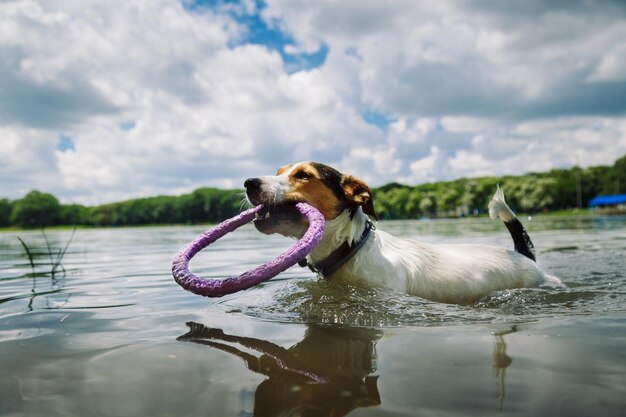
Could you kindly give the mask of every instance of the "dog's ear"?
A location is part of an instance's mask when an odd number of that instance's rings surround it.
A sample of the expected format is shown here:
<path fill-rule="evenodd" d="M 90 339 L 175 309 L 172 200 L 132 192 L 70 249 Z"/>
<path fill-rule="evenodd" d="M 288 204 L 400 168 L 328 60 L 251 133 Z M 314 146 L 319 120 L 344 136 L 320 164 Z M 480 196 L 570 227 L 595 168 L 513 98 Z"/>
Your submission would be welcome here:
<path fill-rule="evenodd" d="M 342 179 L 341 185 L 348 203 L 354 206 L 362 206 L 363 212 L 377 220 L 378 220 L 373 203 L 373 195 L 368 185 L 364 182 L 350 175 L 345 175 Z"/>

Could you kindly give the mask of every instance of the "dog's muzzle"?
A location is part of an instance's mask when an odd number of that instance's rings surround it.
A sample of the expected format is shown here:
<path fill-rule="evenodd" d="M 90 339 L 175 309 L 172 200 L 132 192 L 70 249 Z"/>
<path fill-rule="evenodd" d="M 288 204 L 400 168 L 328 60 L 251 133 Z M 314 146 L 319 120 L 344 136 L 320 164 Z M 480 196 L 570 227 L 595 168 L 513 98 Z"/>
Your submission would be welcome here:
<path fill-rule="evenodd" d="M 259 178 L 250 178 L 244 181 L 244 186 L 246 190 L 246 195 L 251 204 L 256 205 L 263 203 L 262 198 L 262 180 Z"/>

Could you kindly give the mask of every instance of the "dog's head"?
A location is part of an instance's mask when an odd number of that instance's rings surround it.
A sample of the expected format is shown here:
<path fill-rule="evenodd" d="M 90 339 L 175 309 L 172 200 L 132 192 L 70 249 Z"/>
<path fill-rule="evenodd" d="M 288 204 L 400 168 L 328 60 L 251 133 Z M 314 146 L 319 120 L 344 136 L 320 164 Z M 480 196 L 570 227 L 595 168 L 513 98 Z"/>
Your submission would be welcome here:
<path fill-rule="evenodd" d="M 264 213 L 255 221 L 255 225 L 259 231 L 267 234 L 278 233 L 289 236 L 299 237 L 306 231 L 307 223 L 303 216 L 295 209 L 294 204 L 298 202 L 305 202 L 311 205 L 321 212 L 327 221 L 334 219 L 346 210 L 355 213 L 360 207 L 365 214 L 376 218 L 373 203 L 372 193 L 368 185 L 362 181 L 350 175 L 345 175 L 331 167 L 323 164 L 312 162 L 303 162 L 284 166 L 279 168 L 276 175 L 251 178 L 245 181 L 246 195 L 252 205 L 265 204 L 268 208 L 268 212 Z"/>

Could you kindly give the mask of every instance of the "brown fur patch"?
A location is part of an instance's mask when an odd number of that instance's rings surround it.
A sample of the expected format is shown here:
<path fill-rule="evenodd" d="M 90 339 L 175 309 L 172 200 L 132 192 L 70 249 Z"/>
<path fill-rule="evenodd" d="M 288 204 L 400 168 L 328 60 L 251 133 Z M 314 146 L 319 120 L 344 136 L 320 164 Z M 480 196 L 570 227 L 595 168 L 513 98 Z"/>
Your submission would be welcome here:
<path fill-rule="evenodd" d="M 346 198 L 350 204 L 362 206 L 363 211 L 377 220 L 377 216 L 373 204 L 373 198 L 372 193 L 368 185 L 364 182 L 351 175 L 345 175 L 341 184 L 344 190 Z"/>
<path fill-rule="evenodd" d="M 309 203 L 321 212 L 327 221 L 334 218 L 339 214 L 338 210 L 341 205 L 337 197 L 320 178 L 318 172 L 313 165 L 304 162 L 289 174 L 289 191 L 285 196 L 287 201 L 303 201 Z"/>
<path fill-rule="evenodd" d="M 276 174 L 277 176 L 281 175 L 295 164 L 288 164 L 283 166 L 278 169 Z"/>

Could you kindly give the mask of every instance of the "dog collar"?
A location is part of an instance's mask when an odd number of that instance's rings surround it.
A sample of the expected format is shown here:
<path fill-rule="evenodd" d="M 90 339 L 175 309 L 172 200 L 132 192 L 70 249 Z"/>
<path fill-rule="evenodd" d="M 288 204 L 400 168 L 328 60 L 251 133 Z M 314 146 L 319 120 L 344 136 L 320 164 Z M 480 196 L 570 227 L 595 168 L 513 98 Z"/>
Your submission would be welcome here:
<path fill-rule="evenodd" d="M 314 264 L 309 263 L 306 259 L 303 259 L 297 263 L 302 267 L 308 266 L 311 271 L 321 275 L 327 277 L 335 272 L 348 261 L 362 248 L 369 238 L 372 230 L 376 230 L 374 224 L 368 220 L 365 225 L 365 228 L 359 240 L 354 245 L 350 245 L 347 241 L 334 251 L 327 257 L 321 261 Z"/>

